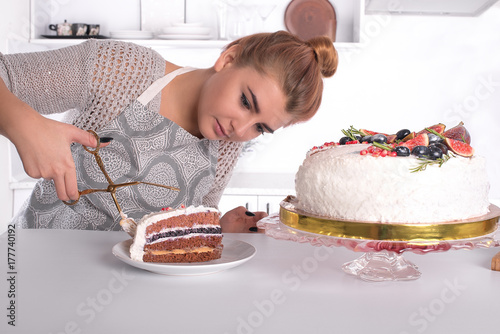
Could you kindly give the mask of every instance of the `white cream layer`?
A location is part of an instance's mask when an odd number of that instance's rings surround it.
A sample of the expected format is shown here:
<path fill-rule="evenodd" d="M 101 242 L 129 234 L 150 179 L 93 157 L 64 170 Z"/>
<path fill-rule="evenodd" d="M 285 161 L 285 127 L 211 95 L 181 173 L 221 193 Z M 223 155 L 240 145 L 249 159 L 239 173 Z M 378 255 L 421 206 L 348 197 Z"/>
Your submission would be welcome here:
<path fill-rule="evenodd" d="M 135 234 L 134 240 L 130 248 L 130 255 L 132 260 L 143 262 L 144 248 L 145 243 L 146 245 L 146 228 L 152 224 L 162 220 L 181 215 L 186 215 L 203 212 L 212 212 L 219 213 L 217 209 L 201 206 L 196 207 L 194 206 L 190 206 L 183 209 L 178 209 L 174 210 L 157 212 L 146 215 L 141 219 L 137 225 L 136 236 Z"/>
<path fill-rule="evenodd" d="M 450 159 L 441 166 L 435 165 L 428 166 L 425 171 L 411 173 L 410 170 L 418 165 L 419 161 L 414 157 L 374 157 L 370 155 L 360 155 L 359 151 L 371 145 L 358 144 L 333 147 L 307 156 L 296 175 L 295 184 L 296 188 L 297 208 L 317 215 L 359 221 L 415 223 L 428 223 L 458 220 L 484 215 L 488 212 L 489 200 L 489 187 L 484 158 L 477 156 L 470 158 L 456 157 Z"/>

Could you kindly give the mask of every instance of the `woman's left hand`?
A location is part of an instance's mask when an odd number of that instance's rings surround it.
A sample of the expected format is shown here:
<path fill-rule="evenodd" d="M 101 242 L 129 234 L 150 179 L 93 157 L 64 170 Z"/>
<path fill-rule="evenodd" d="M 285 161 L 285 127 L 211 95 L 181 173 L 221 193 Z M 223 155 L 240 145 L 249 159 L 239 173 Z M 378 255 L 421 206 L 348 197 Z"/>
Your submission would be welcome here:
<path fill-rule="evenodd" d="M 220 222 L 223 233 L 241 233 L 256 232 L 261 231 L 257 229 L 256 222 L 267 216 L 267 213 L 259 211 L 255 212 L 249 212 L 245 207 L 241 206 L 236 208 L 229 211 L 221 217 Z"/>

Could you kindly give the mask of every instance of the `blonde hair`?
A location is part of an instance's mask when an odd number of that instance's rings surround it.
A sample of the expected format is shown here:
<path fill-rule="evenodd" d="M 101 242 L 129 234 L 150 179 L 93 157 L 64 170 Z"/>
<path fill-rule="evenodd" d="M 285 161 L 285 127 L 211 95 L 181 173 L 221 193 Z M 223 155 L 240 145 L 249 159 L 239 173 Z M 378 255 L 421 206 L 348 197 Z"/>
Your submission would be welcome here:
<path fill-rule="evenodd" d="M 254 68 L 260 73 L 271 76 L 276 79 L 281 86 L 286 98 L 286 111 L 293 116 L 293 120 L 288 125 L 308 120 L 316 113 L 321 103 L 323 88 L 323 78 L 331 77 L 336 72 L 338 61 L 338 56 L 331 39 L 325 36 L 315 37 L 307 41 L 303 41 L 296 36 L 284 31 L 280 31 L 273 33 L 260 33 L 244 37 L 227 44 L 226 49 L 238 44 L 234 62 L 235 66 L 249 66 Z"/>

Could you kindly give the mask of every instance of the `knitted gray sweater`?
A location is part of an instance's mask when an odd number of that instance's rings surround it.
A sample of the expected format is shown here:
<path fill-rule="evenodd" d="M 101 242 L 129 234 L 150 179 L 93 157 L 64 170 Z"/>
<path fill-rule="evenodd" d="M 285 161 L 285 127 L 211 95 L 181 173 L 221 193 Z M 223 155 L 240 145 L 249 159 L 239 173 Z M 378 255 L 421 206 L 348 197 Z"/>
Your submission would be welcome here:
<path fill-rule="evenodd" d="M 100 130 L 115 118 L 155 80 L 163 76 L 165 72 L 165 60 L 154 50 L 131 43 L 109 40 L 90 40 L 80 44 L 55 50 L 29 53 L 0 55 L 0 76 L 12 93 L 43 115 L 66 112 L 65 121 L 85 130 Z M 227 184 L 242 148 L 242 143 L 220 141 L 219 154 L 215 181 L 210 192 L 203 199 L 203 205 L 216 207 Z M 161 94 L 159 94 L 147 106 L 150 110 L 159 112 Z"/>

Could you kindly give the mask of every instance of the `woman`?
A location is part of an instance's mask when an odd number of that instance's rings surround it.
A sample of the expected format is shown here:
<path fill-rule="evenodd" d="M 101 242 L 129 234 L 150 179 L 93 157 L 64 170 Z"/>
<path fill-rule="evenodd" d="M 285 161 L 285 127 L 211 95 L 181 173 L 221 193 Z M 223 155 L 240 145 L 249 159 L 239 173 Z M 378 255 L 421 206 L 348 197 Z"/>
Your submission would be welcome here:
<path fill-rule="evenodd" d="M 80 197 L 77 190 L 106 188 L 107 181 L 91 155 L 81 146 L 96 147 L 96 138 L 86 130 L 93 130 L 101 137 L 113 138 L 110 144 L 99 151 L 110 178 L 116 183 L 140 181 L 177 187 L 179 192 L 144 184 L 120 188 L 116 194 L 122 210 L 130 217 L 138 219 L 148 212 L 183 205 L 204 205 L 216 207 L 239 155 L 243 142 L 312 117 L 320 106 L 322 91 L 322 77 L 330 77 L 336 70 L 338 56 L 329 38 L 321 37 L 304 42 L 285 31 L 247 36 L 228 44 L 211 69 L 183 68 L 164 60 L 159 54 L 145 47 L 118 41 L 91 40 L 79 45 L 52 51 L 0 56 L 0 132 L 12 141 L 18 151 L 27 174 L 40 179 L 29 200 L 14 220 L 25 228 L 61 228 L 119 230 L 120 217 L 109 193 L 99 192 Z M 222 216 L 221 223 L 224 232 L 247 232 L 264 214 L 253 215 L 240 207 Z M 40 115 L 63 112 L 70 110 L 65 123 L 55 121 Z M 75 206 L 67 206 L 61 201 L 78 200 Z"/>

